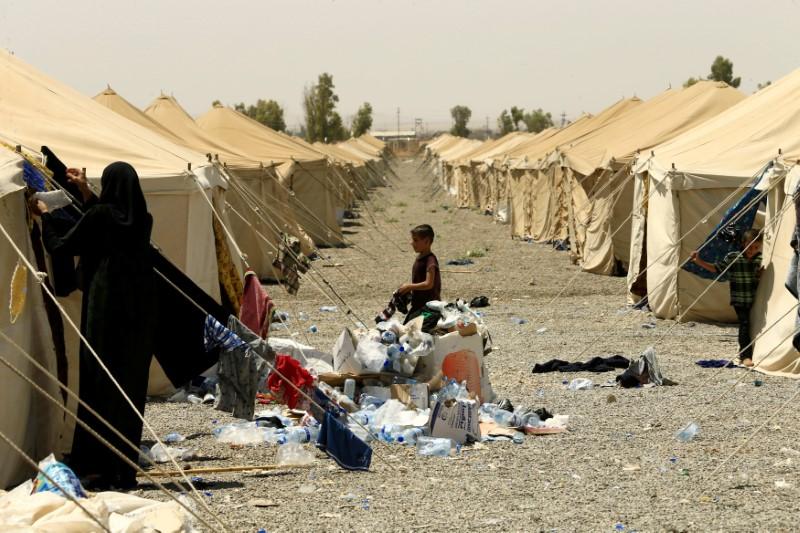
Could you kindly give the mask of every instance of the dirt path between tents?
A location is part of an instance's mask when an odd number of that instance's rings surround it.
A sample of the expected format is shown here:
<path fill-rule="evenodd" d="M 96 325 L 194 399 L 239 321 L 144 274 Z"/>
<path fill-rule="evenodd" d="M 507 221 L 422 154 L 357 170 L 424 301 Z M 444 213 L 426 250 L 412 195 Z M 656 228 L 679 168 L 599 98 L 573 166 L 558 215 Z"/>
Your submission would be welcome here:
<path fill-rule="evenodd" d="M 693 364 L 698 359 L 729 357 L 737 351 L 735 328 L 704 324 L 677 324 L 624 308 L 624 279 L 579 273 L 570 288 L 555 303 L 550 301 L 578 271 L 566 254 L 550 247 L 511 240 L 508 228 L 475 211 L 454 209 L 451 199 L 434 189 L 432 176 L 418 170 L 418 161 L 404 160 L 395 165 L 400 179 L 377 193 L 370 207 L 378 223 L 375 230 L 366 211 L 344 229 L 355 247 L 326 250 L 335 266 L 318 268 L 358 317 L 369 323 L 399 284 L 408 278 L 413 259 L 407 231 L 418 223 L 431 223 L 438 234 L 433 248 L 445 269 L 470 273 L 443 273 L 443 298 L 488 296 L 492 305 L 484 311 L 496 348 L 486 361 L 498 396 L 521 404 L 570 415 L 568 434 L 529 438 L 521 445 L 496 441 L 468 448 L 452 459 L 417 457 L 413 448 L 375 444 L 371 473 L 345 473 L 321 455 L 312 470 L 265 474 L 231 474 L 202 476 L 208 504 L 236 531 L 341 531 L 564 530 L 568 531 L 751 530 L 789 529 L 796 521 L 800 424 L 791 405 L 766 422 L 798 389 L 795 381 L 759 376 L 763 386 L 754 386 L 754 375 L 745 375 L 738 386 L 731 383 L 744 375 L 740 369 L 705 370 Z M 150 402 L 146 416 L 162 436 L 174 430 L 191 437 L 182 444 L 197 449 L 206 459 L 190 463 L 199 467 L 273 463 L 276 448 L 268 446 L 236 449 L 215 443 L 210 430 L 233 419 L 205 406 Z M 564 381 L 583 376 L 602 384 L 616 374 L 531 374 L 532 364 L 555 358 L 575 361 L 612 352 L 634 357 L 654 345 L 665 376 L 679 383 L 676 387 L 568 391 Z M 290 320 L 297 333 L 315 324 L 320 332 L 295 337 L 329 351 L 340 330 L 351 322 L 341 313 L 320 313 L 319 306 L 331 304 L 306 280 L 296 300 L 284 297 L 278 287 L 269 287 L 279 306 L 294 315 L 300 310 L 310 315 L 309 321 Z M 692 419 L 700 425 L 700 437 L 686 444 L 676 441 L 674 433 Z M 444 267 L 444 262 L 480 248 L 486 252 L 469 267 Z M 765 427 L 715 474 L 714 470 L 766 421 Z M 145 485 L 138 493 L 161 499 L 157 491 Z M 251 500 L 270 500 L 274 507 L 255 507 Z M 523 326 L 512 323 L 512 316 L 528 320 Z"/>

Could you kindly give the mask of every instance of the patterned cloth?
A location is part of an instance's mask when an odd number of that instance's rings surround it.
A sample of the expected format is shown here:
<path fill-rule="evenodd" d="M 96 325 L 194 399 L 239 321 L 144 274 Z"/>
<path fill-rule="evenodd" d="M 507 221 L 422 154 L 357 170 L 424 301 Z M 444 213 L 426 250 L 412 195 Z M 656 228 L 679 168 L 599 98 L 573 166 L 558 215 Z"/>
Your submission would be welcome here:
<path fill-rule="evenodd" d="M 206 318 L 204 330 L 204 345 L 207 352 L 217 347 L 223 350 L 232 350 L 241 346 L 245 345 L 245 342 L 230 330 L 219 322 L 213 316 L 209 315 Z"/>
<path fill-rule="evenodd" d="M 310 267 L 310 262 L 306 256 L 301 251 L 300 241 L 296 238 L 282 233 L 279 249 L 278 258 L 273 262 L 273 266 L 279 271 L 284 278 L 284 285 L 288 293 L 293 295 L 297 293 L 299 289 L 300 275 L 308 271 Z"/>
<path fill-rule="evenodd" d="M 235 266 L 232 259 L 225 234 L 222 226 L 215 216 L 212 219 L 212 224 L 215 241 L 215 246 L 218 269 L 218 279 L 224 298 L 237 315 L 239 314 L 240 299 L 243 292 L 243 283 Z"/>
<path fill-rule="evenodd" d="M 765 195 L 758 199 L 758 195 L 763 195 L 764 191 L 757 190 L 756 187 L 761 178 L 759 177 L 742 197 L 728 209 L 710 235 L 699 248 L 699 259 L 712 263 L 717 263 L 730 253 L 739 250 L 742 234 L 752 227 L 759 207 L 763 203 L 767 202 Z M 690 261 L 682 265 L 683 269 L 701 277 L 705 279 L 728 281 L 730 272 L 724 274 L 718 278 L 718 273 L 711 272 Z"/>
<path fill-rule="evenodd" d="M 23 161 L 23 180 L 28 187 L 38 192 L 43 192 L 47 190 L 45 179 L 41 172 L 30 163 L 27 161 Z"/>
<path fill-rule="evenodd" d="M 242 295 L 239 316 L 240 321 L 252 331 L 259 334 L 262 339 L 267 338 L 269 332 L 272 313 L 275 306 L 267 293 L 263 288 L 257 275 L 252 271 L 245 272 L 245 279 L 244 290 Z"/>
<path fill-rule="evenodd" d="M 737 307 L 737 306 L 748 307 L 752 306 L 759 280 L 758 273 L 761 263 L 762 258 L 760 253 L 748 260 L 742 252 L 730 252 L 720 261 L 715 264 L 718 273 L 721 273 L 727 269 L 727 276 L 730 283 L 730 302 L 732 306 Z"/>

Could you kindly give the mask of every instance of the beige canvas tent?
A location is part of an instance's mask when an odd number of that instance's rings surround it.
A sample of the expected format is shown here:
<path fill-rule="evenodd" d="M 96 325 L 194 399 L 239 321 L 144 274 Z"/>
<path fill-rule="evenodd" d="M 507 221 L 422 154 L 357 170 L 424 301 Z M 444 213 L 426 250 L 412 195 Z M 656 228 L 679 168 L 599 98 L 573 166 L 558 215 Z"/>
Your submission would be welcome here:
<path fill-rule="evenodd" d="M 635 97 L 618 101 L 594 116 L 584 115 L 568 126 L 551 135 L 543 137 L 537 136 L 511 150 L 506 156 L 509 172 L 509 202 L 511 209 L 511 226 L 512 236 L 532 239 L 538 242 L 543 242 L 567 239 L 568 232 L 569 207 L 571 203 L 572 187 L 563 179 L 560 168 L 548 165 L 547 157 L 559 146 L 574 142 L 600 127 L 617 119 L 641 104 L 641 100 Z"/>
<path fill-rule="evenodd" d="M 288 136 L 282 136 L 265 126 L 227 107 L 216 105 L 196 121 L 202 129 L 223 140 L 238 151 L 257 158 L 266 165 L 277 165 L 281 182 L 290 192 L 289 203 L 299 223 L 318 246 L 339 246 L 344 242 L 336 216 L 337 207 L 344 208 L 342 200 L 337 198 L 329 176 L 329 163 L 323 154 L 299 144 Z"/>
<path fill-rule="evenodd" d="M 37 392 L 26 382 L 3 365 L 0 373 L 3 377 L 0 389 L 0 403 L 3 407 L 0 419 L 0 431 L 31 457 L 42 458 L 58 448 L 58 439 L 64 413 Z M 57 375 L 56 357 L 42 293 L 31 272 L 25 269 L 13 247 L 4 236 L 0 235 L 0 279 L 5 280 L 6 292 L 17 268 L 21 269 L 19 275 L 23 276 L 22 284 L 24 303 L 13 323 L 7 299 L 0 308 L 0 331 L 11 339 L 53 375 Z M 0 224 L 30 263 L 36 265 L 29 229 L 23 178 L 23 157 L 0 145 Z M 40 372 L 4 338 L 0 338 L 0 355 L 54 397 L 61 399 L 57 386 Z M 4 443 L 0 443 L 0 488 L 5 488 L 30 477 L 31 469 L 19 456 Z"/>
<path fill-rule="evenodd" d="M 580 260 L 585 271 L 609 275 L 620 265 L 625 271 L 629 262 L 631 209 L 633 202 L 633 181 L 629 166 L 637 152 L 646 151 L 702 123 L 744 99 L 743 94 L 724 83 L 701 81 L 691 87 L 677 90 L 667 90 L 645 102 L 628 113 L 568 145 L 563 145 L 551 156 L 552 164 L 562 167 L 564 179 L 573 184 L 570 227 L 571 250 L 575 258 Z"/>
<path fill-rule="evenodd" d="M 678 268 L 690 252 L 705 240 L 728 206 L 740 197 L 746 187 L 773 161 L 779 162 L 767 178 L 773 185 L 785 175 L 787 165 L 781 162 L 780 153 L 788 161 L 795 160 L 800 153 L 799 117 L 800 71 L 796 71 L 702 124 L 640 156 L 633 167 L 636 174 L 634 213 L 628 286 L 637 298 L 644 294 L 644 281 L 651 308 L 657 316 L 667 318 L 679 316 L 686 320 L 735 321 L 735 314 L 729 304 L 729 290 L 726 283 L 714 283 Z M 777 270 L 766 253 L 768 273 L 759 289 L 760 306 L 765 305 L 765 291 L 781 291 L 782 279 L 770 280 L 769 272 Z M 754 330 L 760 329 L 761 313 L 753 309 Z M 763 355 L 764 343 L 756 342 L 757 352 Z M 781 198 L 773 198 L 770 205 L 781 205 Z M 774 317 L 771 309 L 766 318 Z M 645 265 L 651 265 L 643 275 Z"/>

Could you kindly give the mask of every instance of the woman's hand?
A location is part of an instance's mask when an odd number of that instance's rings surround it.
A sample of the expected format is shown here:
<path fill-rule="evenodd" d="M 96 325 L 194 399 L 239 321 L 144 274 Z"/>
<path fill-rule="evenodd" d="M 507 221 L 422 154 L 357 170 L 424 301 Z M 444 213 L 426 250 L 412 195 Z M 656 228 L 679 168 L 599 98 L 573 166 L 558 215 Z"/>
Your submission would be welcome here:
<path fill-rule="evenodd" d="M 81 192 L 84 201 L 88 201 L 92 196 L 92 192 L 90 188 L 84 172 L 78 169 L 72 168 L 67 168 L 66 175 L 69 183 L 75 185 Z"/>
<path fill-rule="evenodd" d="M 42 201 L 34 197 L 31 197 L 28 202 L 30 210 L 34 215 L 39 216 L 43 215 L 43 214 L 48 212 L 48 208 L 46 204 Z"/>

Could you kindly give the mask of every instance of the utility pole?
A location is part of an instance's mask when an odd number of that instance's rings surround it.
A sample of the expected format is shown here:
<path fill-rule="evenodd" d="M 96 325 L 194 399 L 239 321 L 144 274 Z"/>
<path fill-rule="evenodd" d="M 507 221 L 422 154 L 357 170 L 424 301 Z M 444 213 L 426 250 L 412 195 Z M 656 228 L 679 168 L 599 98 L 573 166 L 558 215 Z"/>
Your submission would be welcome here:
<path fill-rule="evenodd" d="M 566 112 L 563 112 L 562 110 L 561 119 L 561 126 L 562 128 L 565 126 L 566 122 Z"/>

